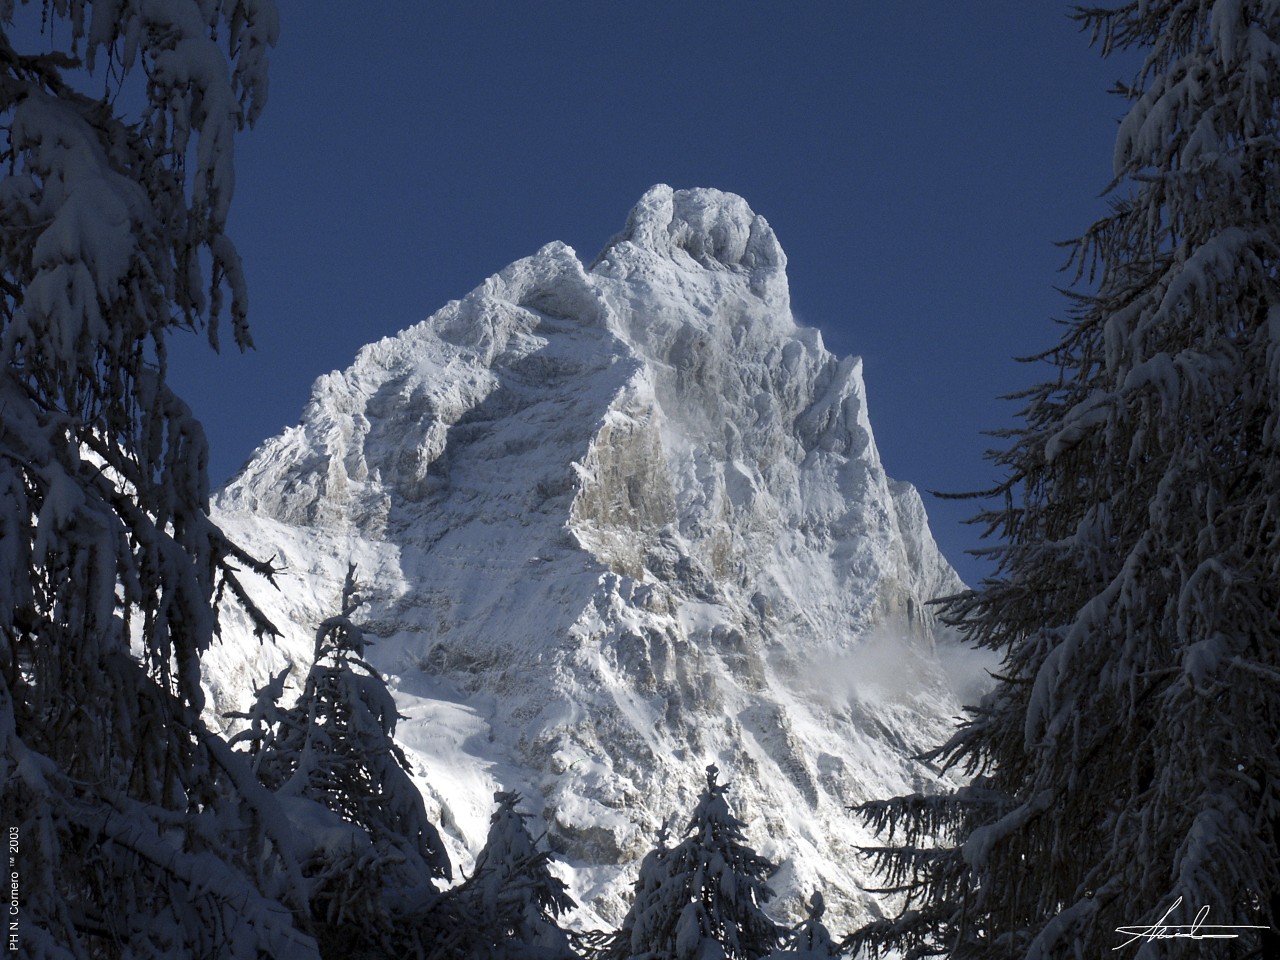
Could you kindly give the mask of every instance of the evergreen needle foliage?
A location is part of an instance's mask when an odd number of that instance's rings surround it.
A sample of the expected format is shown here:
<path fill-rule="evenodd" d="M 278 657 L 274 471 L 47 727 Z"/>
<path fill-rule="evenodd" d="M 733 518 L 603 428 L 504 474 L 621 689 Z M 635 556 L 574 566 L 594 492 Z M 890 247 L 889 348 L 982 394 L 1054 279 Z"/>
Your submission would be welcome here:
<path fill-rule="evenodd" d="M 825 912 L 825 899 L 821 892 L 816 891 L 811 895 L 808 913 L 804 920 L 784 936 L 783 946 L 769 955 L 767 960 L 831 960 L 841 955 L 841 947 L 832 937 L 822 919 Z"/>
<path fill-rule="evenodd" d="M 1027 393 L 1022 425 L 996 460 L 1007 472 L 1003 505 L 980 516 L 1000 539 L 997 578 L 949 602 L 945 613 L 973 643 L 1004 653 L 1002 678 L 952 740 L 934 754 L 974 775 L 971 784 L 949 796 L 900 798 L 863 805 L 862 816 L 888 838 L 872 855 L 891 888 L 907 896 L 903 913 L 855 933 L 849 945 L 876 955 L 1027 958 L 1125 956 L 1143 958 L 1280 956 L 1280 549 L 1280 5 L 1276 0 L 1144 0 L 1116 6 L 1078 9 L 1077 18 L 1107 52 L 1132 48 L 1144 56 L 1135 81 L 1118 89 L 1131 105 L 1117 135 L 1113 210 L 1073 244 L 1077 276 L 1092 292 L 1077 292 L 1063 338 L 1044 358 L 1055 368 L 1048 381 Z M 1254 925 L 1233 939 L 1126 939 L 1116 928 L 1190 923 L 1203 907 L 1209 924 Z"/>
<path fill-rule="evenodd" d="M 323 956 L 420 954 L 428 936 L 419 914 L 437 898 L 433 878 L 450 878 L 452 870 L 437 829 L 428 819 L 420 791 L 411 779 L 408 760 L 393 739 L 398 713 L 381 675 L 363 659 L 367 639 L 350 617 L 361 604 L 353 566 L 348 567 L 339 614 L 323 621 L 316 631 L 315 660 L 298 699 L 289 709 L 279 709 L 287 668 L 262 689 L 251 712 L 232 715 L 250 722 L 231 742 L 248 742 L 254 770 L 283 806 L 295 830 L 295 847 L 301 863 Z"/>
<path fill-rule="evenodd" d="M 478 933 L 469 955 L 479 960 L 517 960 L 568 960 L 574 956 L 566 936 L 555 919 L 576 906 L 562 881 L 549 872 L 550 854 L 539 849 L 525 822 L 530 816 L 516 810 L 520 795 L 499 790 L 494 796 L 497 808 L 491 817 L 490 829 L 464 898 L 471 921 Z"/>
<path fill-rule="evenodd" d="M 665 833 L 659 837 L 659 846 L 644 858 L 635 887 L 635 899 L 616 936 L 610 955 L 618 960 L 756 960 L 769 954 L 778 943 L 781 930 L 764 912 L 761 906 L 774 896 L 766 881 L 774 866 L 745 844 L 744 823 L 731 812 L 725 795 L 729 785 L 717 783 L 718 769 L 714 764 L 706 767 L 706 786 L 684 832 L 683 840 L 668 850 Z"/>
<path fill-rule="evenodd" d="M 270 627 L 243 595 L 233 562 L 271 574 L 228 542 L 208 517 L 207 454 L 203 429 L 167 384 L 166 341 L 174 329 L 203 328 L 214 346 L 225 306 L 237 347 L 249 346 L 243 273 L 225 226 L 233 185 L 232 141 L 265 104 L 267 50 L 276 40 L 276 12 L 270 0 L 51 0 L 39 5 L 47 50 L 18 50 L 13 37 L 15 0 L 0 0 L 0 602 L 0 808 L 22 837 L 20 950 L 26 958 L 271 956 L 315 957 L 315 944 L 295 926 L 306 918 L 298 865 L 289 857 L 288 829 L 267 792 L 201 718 L 200 658 L 216 634 L 216 598 L 225 591 L 240 599 L 263 633 Z M 121 89 L 131 77 L 141 109 L 133 118 L 123 113 Z"/>

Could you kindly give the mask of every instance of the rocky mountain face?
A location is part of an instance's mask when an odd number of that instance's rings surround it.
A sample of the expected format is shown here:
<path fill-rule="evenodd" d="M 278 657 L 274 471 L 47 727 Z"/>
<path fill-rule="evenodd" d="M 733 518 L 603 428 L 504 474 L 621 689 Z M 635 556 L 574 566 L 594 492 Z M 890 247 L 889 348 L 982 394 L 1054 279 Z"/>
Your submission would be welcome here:
<path fill-rule="evenodd" d="M 796 915 L 811 890 L 823 890 L 837 931 L 878 909 L 856 845 L 872 841 L 846 811 L 850 803 L 920 787 L 936 776 L 909 756 L 946 736 L 959 707 L 935 654 L 935 629 L 925 602 L 961 586 L 933 542 L 918 493 L 884 475 L 869 422 L 860 359 L 835 357 L 790 315 L 785 255 L 768 223 L 731 194 L 657 186 L 644 195 L 621 232 L 589 266 L 559 242 L 518 261 L 413 328 L 363 348 L 348 369 L 319 378 L 300 425 L 266 442 L 216 500 L 217 517 L 234 539 L 285 566 L 278 592 L 265 585 L 254 594 L 283 631 L 278 643 L 259 644 L 234 612 L 225 617 L 223 642 L 207 657 L 207 685 L 216 711 L 240 708 L 270 672 L 291 660 L 300 676 L 309 667 L 315 625 L 335 610 L 348 560 L 365 583 L 374 663 L 387 674 L 404 718 L 399 728 L 431 810 L 465 868 L 483 841 L 494 789 L 518 790 L 562 861 L 587 925 L 621 918 L 635 867 L 665 821 L 687 817 L 710 761 L 721 766 L 756 849 L 778 862 L 776 915 Z"/>

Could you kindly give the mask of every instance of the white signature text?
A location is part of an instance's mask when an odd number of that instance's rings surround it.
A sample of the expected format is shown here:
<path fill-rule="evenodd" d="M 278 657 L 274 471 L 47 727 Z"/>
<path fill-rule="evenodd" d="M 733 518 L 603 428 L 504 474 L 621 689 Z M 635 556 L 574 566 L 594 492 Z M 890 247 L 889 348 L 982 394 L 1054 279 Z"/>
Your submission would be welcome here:
<path fill-rule="evenodd" d="M 1118 950 L 1140 941 L 1150 942 L 1156 940 L 1182 938 L 1197 940 L 1212 939 L 1233 939 L 1241 935 L 1237 932 L 1226 932 L 1255 929 L 1260 930 L 1269 929 L 1265 926 L 1245 925 L 1218 925 L 1205 923 L 1209 913 L 1209 905 L 1202 906 L 1189 925 L 1166 924 L 1166 920 L 1183 903 L 1180 896 L 1156 923 L 1148 926 L 1124 926 L 1116 928 L 1116 933 L 1130 937 L 1112 950 Z"/>

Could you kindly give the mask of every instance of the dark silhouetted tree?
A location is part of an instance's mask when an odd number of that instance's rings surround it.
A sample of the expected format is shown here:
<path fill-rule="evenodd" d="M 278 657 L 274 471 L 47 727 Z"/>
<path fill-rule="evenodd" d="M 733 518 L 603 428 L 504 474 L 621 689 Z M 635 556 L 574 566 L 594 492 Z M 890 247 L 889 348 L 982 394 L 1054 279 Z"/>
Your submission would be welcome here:
<path fill-rule="evenodd" d="M 202 328 L 216 347 L 220 319 L 229 311 L 234 343 L 249 346 L 242 264 L 224 228 L 233 187 L 233 138 L 264 106 L 268 47 L 276 41 L 276 12 L 270 0 L 61 0 L 39 4 L 47 50 L 16 41 L 14 0 L 0 2 L 0 119 L 3 167 L 0 195 L 0 809 L 22 838 L 20 950 L 25 958 L 208 956 L 315 957 L 315 944 L 295 927 L 306 918 L 297 866 L 290 858 L 287 826 L 243 763 L 201 720 L 200 658 L 216 634 L 215 597 L 224 590 L 240 597 L 262 631 L 268 626 L 243 597 L 232 562 L 271 573 L 229 544 L 208 516 L 207 450 L 201 426 L 167 384 L 167 342 L 172 331 Z"/>
<path fill-rule="evenodd" d="M 816 891 L 811 895 L 807 917 L 792 930 L 788 931 L 783 938 L 783 945 L 768 956 L 770 960 L 828 960 L 840 956 L 841 948 L 831 935 L 822 920 L 825 910 L 825 900 L 821 892 Z"/>
<path fill-rule="evenodd" d="M 1001 680 L 938 757 L 975 775 L 969 786 L 945 797 L 911 797 L 865 804 L 861 812 L 889 841 L 874 855 L 907 909 L 858 932 L 849 943 L 877 954 L 894 947 L 911 957 L 1100 957 L 1125 944 L 1118 926 L 1189 923 L 1204 908 L 1208 923 L 1270 926 L 1271 933 L 1241 928 L 1236 939 L 1134 941 L 1130 957 L 1280 956 L 1280 640 L 1280 26 L 1277 0 L 1144 0 L 1076 13 L 1107 53 L 1128 48 L 1143 56 L 1116 143 L 1116 186 L 1126 190 L 1073 247 L 1087 292 L 1077 294 L 1060 343 L 1043 357 L 1055 368 L 1047 382 L 1027 393 L 1022 425 L 996 460 L 1007 470 L 1003 504 L 982 517 L 999 537 L 997 577 L 946 606 L 946 616 L 976 644 L 1004 653 Z"/>
<path fill-rule="evenodd" d="M 388 955 L 417 954 L 429 937 L 419 915 L 437 899 L 433 878 L 450 878 L 451 868 L 441 838 L 426 814 L 422 796 L 410 777 L 409 762 L 393 738 L 398 715 L 392 697 L 379 673 L 363 659 L 366 642 L 362 629 L 350 618 L 361 603 L 353 565 L 348 569 L 339 614 L 323 621 L 316 632 L 315 659 L 298 700 L 286 710 L 279 707 L 287 669 L 263 688 L 252 711 L 234 715 L 249 722 L 232 743 L 246 742 L 257 774 L 279 800 L 293 824 L 323 954 L 341 958 L 360 951 L 380 950 Z"/>
<path fill-rule="evenodd" d="M 537 850 L 537 843 L 525 824 L 528 815 L 516 810 L 520 798 L 516 793 L 500 791 L 493 796 L 498 806 L 491 818 L 490 828 L 465 896 L 467 914 L 478 935 L 469 955 L 500 960 L 523 958 L 547 960 L 565 960 L 574 956 L 565 934 L 558 925 L 557 917 L 576 907 L 563 882 L 549 871 L 550 853 Z"/>

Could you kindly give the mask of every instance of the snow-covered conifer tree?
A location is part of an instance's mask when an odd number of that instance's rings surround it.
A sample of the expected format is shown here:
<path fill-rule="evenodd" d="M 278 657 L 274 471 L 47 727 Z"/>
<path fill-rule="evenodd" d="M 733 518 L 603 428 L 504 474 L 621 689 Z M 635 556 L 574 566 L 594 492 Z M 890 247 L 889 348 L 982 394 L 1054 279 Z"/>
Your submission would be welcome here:
<path fill-rule="evenodd" d="M 478 857 L 472 878 L 459 893 L 465 924 L 472 931 L 467 946 L 468 956 L 481 960 L 515 960 L 519 958 L 565 960 L 574 956 L 566 936 L 555 919 L 575 906 L 563 882 L 549 871 L 550 854 L 539 849 L 525 822 L 529 816 L 516 810 L 520 795 L 499 790 L 493 797 L 498 807 L 492 815 L 486 843 Z"/>
<path fill-rule="evenodd" d="M 977 776 L 955 795 L 871 803 L 862 814 L 889 837 L 876 856 L 892 887 L 907 892 L 907 910 L 858 932 L 851 942 L 874 953 L 897 947 L 908 957 L 1101 957 L 1213 957 L 1280 956 L 1280 408 L 1280 4 L 1277 0 L 1146 0 L 1077 12 L 1105 52 L 1130 48 L 1143 55 L 1116 142 L 1114 208 L 1075 244 L 1074 255 L 1085 284 L 1060 343 L 1043 357 L 1055 368 L 1047 382 L 1027 393 L 1023 423 L 997 461 L 1007 469 L 1003 504 L 984 517 L 1000 538 L 998 577 L 950 603 L 946 614 L 975 643 L 1004 653 L 1001 680 L 939 756 Z M 1206 924 L 1243 925 L 1234 939 L 1130 939 L 1116 928 L 1191 924 L 1203 910 Z"/>
<path fill-rule="evenodd" d="M 784 936 L 784 945 L 769 955 L 769 960 L 828 960 L 840 956 L 841 948 L 833 939 L 822 919 L 825 912 L 825 900 L 821 892 L 816 891 L 811 895 L 807 917 L 802 922 Z"/>
<path fill-rule="evenodd" d="M 646 944 L 657 939 L 657 928 L 666 917 L 678 912 L 676 885 L 667 883 L 668 874 L 665 861 L 670 852 L 668 827 L 665 823 L 659 830 L 656 847 L 648 852 L 641 861 L 633 892 L 632 905 L 618 930 L 613 935 L 608 955 L 616 960 L 631 957 Z"/>
<path fill-rule="evenodd" d="M 745 844 L 744 824 L 731 812 L 725 795 L 729 784 L 717 783 L 718 770 L 714 764 L 707 767 L 706 786 L 684 832 L 684 839 L 669 851 L 659 847 L 643 860 L 634 900 L 618 934 L 611 954 L 621 960 L 758 960 L 772 951 L 779 941 L 780 929 L 761 908 L 774 895 L 765 881 L 774 867 Z"/>
<path fill-rule="evenodd" d="M 173 329 L 203 329 L 216 346 L 220 316 L 229 311 L 234 343 L 249 345 L 241 262 L 224 228 L 233 189 L 233 138 L 265 102 L 267 54 L 278 29 L 272 0 L 57 0 L 25 8 L 48 40 L 25 45 L 16 39 L 14 1 L 1 0 L 0 19 L 0 127 L 3 131 L 0 230 L 0 809 L 20 834 L 21 950 L 23 957 L 314 956 L 314 943 L 295 928 L 305 909 L 283 822 L 246 767 L 201 721 L 200 658 L 216 631 L 215 594 L 242 595 L 231 561 L 270 573 L 231 546 L 208 518 L 207 452 L 201 426 L 166 383 L 166 344 Z M 130 118 L 119 104 L 141 104 Z"/>
<path fill-rule="evenodd" d="M 249 742 L 253 765 L 261 779 L 280 801 L 306 848 L 300 850 L 322 952 L 327 956 L 347 956 L 358 950 L 380 949 L 389 954 L 421 948 L 424 928 L 419 916 L 436 899 L 432 877 L 451 877 L 451 867 L 438 832 L 427 816 L 421 794 L 410 778 L 407 758 L 393 739 L 398 713 L 381 675 L 362 658 L 367 640 L 351 616 L 361 603 L 353 565 L 348 569 L 339 614 L 322 621 L 316 632 L 315 660 L 298 700 L 286 710 L 278 707 L 286 670 L 261 689 L 254 709 L 238 716 L 251 722 L 232 742 Z"/>

